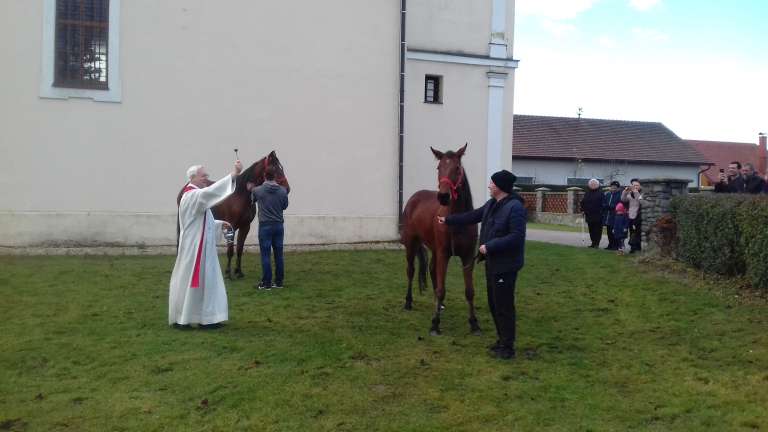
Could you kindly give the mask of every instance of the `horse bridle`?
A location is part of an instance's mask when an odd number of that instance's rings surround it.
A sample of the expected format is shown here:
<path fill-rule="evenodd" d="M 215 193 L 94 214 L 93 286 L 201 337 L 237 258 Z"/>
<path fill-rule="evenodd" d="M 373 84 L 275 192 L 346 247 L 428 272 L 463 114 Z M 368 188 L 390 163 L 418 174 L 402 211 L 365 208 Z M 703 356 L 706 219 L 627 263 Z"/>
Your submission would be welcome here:
<path fill-rule="evenodd" d="M 439 184 L 447 183 L 451 191 L 451 199 L 456 200 L 458 196 L 458 190 L 461 186 L 463 180 L 464 174 L 463 166 L 459 164 L 459 177 L 455 184 L 453 181 L 451 181 L 447 176 L 439 178 Z"/>
<path fill-rule="evenodd" d="M 266 176 L 267 170 L 269 166 L 269 154 L 268 156 L 264 158 L 264 162 L 263 167 L 264 165 L 264 171 L 263 180 L 267 182 Z M 283 172 L 283 170 L 282 166 L 278 160 L 276 166 L 279 167 L 281 172 Z M 285 175 L 282 175 L 280 178 L 285 178 Z M 275 179 L 276 180 L 278 179 L 277 175 Z"/>

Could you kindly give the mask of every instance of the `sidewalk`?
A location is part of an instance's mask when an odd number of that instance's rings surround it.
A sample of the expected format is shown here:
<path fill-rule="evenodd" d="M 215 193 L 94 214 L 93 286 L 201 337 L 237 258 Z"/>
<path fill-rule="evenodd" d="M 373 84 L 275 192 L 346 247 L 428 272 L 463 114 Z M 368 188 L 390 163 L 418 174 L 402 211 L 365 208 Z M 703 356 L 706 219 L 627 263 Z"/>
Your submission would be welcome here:
<path fill-rule="evenodd" d="M 526 240 L 527 240 L 581 247 L 585 247 L 590 244 L 589 234 L 586 232 L 582 233 L 578 232 L 556 231 L 551 230 L 531 229 L 526 229 Z M 601 239 L 600 247 L 605 248 L 608 244 L 608 240 L 606 235 L 603 235 Z"/>

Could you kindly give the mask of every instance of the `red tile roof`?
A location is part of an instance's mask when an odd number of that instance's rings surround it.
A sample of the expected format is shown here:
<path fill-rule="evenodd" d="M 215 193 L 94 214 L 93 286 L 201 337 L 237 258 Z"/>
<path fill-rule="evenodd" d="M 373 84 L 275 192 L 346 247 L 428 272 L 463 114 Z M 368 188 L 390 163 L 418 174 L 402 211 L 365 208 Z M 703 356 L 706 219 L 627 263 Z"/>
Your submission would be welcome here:
<path fill-rule="evenodd" d="M 738 161 L 742 163 L 753 163 L 757 167 L 758 157 L 758 145 L 749 143 L 726 142 L 714 141 L 692 140 L 685 140 L 715 165 L 703 173 L 709 180 L 713 184 L 719 181 L 719 169 L 727 170 L 728 164 L 733 161 Z"/>
<path fill-rule="evenodd" d="M 655 163 L 690 164 L 697 165 L 708 163 L 707 159 L 661 123 L 632 121 L 523 115 L 515 115 L 513 125 L 513 157 L 552 159 L 613 160 Z"/>

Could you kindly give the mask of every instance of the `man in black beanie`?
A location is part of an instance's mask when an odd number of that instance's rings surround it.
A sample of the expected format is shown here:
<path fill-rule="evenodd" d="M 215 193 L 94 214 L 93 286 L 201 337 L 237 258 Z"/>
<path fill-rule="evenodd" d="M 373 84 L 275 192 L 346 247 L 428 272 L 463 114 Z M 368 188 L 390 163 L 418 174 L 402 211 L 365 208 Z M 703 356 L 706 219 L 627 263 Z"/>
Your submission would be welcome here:
<path fill-rule="evenodd" d="M 438 222 L 450 225 L 467 225 L 482 222 L 480 235 L 479 255 L 485 259 L 488 302 L 497 332 L 498 339 L 489 349 L 492 355 L 501 359 L 509 360 L 515 357 L 516 317 L 514 293 L 517 274 L 524 264 L 524 249 L 526 230 L 526 212 L 523 199 L 512 190 L 517 177 L 509 171 L 503 170 L 493 174 L 488 187 L 491 197 L 482 207 L 472 211 L 446 217 L 438 216 Z"/>

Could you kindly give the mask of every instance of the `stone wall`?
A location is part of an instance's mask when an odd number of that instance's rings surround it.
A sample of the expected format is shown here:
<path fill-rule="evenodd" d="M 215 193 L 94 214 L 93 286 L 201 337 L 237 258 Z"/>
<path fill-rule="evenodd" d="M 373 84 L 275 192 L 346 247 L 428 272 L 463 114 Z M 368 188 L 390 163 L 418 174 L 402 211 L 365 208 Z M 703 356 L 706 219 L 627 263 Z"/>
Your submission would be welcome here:
<path fill-rule="evenodd" d="M 643 198 L 641 202 L 642 214 L 642 247 L 645 252 L 653 252 L 655 247 L 652 237 L 652 229 L 658 220 L 665 215 L 671 214 L 671 202 L 674 197 L 687 194 L 690 180 L 662 178 L 656 178 L 652 179 L 640 179 L 643 189 Z"/>

